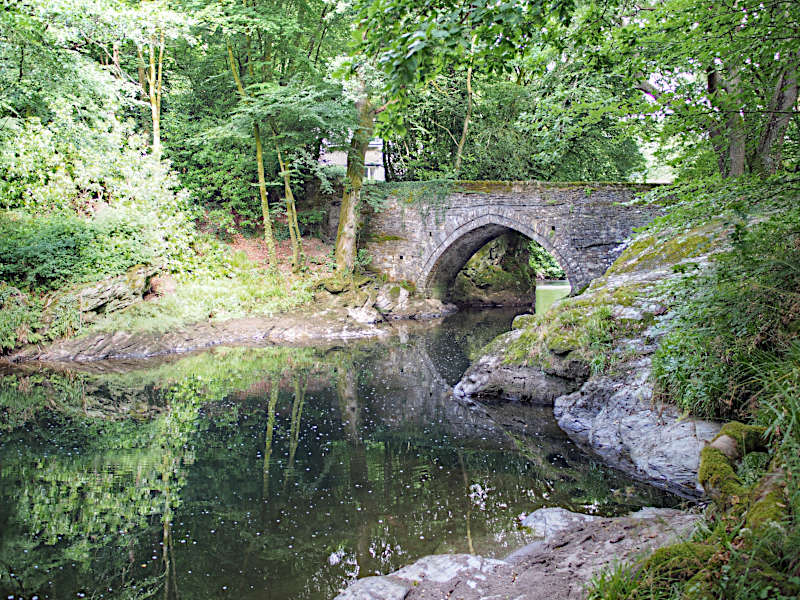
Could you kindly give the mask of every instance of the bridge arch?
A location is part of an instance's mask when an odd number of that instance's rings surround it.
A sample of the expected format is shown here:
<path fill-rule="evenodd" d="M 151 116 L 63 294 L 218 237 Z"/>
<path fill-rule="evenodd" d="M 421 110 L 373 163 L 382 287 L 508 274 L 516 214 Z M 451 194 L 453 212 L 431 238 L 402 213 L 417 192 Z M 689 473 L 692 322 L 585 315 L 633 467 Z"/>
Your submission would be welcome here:
<path fill-rule="evenodd" d="M 433 296 L 442 298 L 446 297 L 456 276 L 476 251 L 492 240 L 509 231 L 515 231 L 537 242 L 554 257 L 564 271 L 573 290 L 576 290 L 584 279 L 584 274 L 577 257 L 572 256 L 568 246 L 559 242 L 558 236 L 545 234 L 546 225 L 539 223 L 527 223 L 493 212 L 468 220 L 452 230 L 446 238 L 424 257 L 418 280 L 426 292 Z"/>

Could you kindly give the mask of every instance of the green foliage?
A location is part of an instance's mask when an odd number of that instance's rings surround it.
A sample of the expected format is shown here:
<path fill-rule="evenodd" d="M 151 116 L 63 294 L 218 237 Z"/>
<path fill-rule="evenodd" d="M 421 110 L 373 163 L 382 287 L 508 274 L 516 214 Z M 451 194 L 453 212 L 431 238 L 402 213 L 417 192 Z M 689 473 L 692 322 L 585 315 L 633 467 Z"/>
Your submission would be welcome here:
<path fill-rule="evenodd" d="M 496 82 L 478 78 L 474 84 L 474 112 L 464 150 L 464 162 L 457 177 L 469 180 L 497 180 L 624 181 L 644 168 L 644 161 L 629 125 L 620 120 L 617 96 L 625 93 L 620 87 L 620 79 L 581 74 L 579 66 L 559 63 L 557 67 L 528 83 Z M 389 176 L 394 179 L 422 180 L 452 177 L 454 155 L 466 112 L 463 77 L 457 71 L 435 78 L 434 84 L 412 93 L 413 100 L 404 113 L 407 126 L 404 136 L 393 135 L 386 146 Z"/>
<path fill-rule="evenodd" d="M 534 270 L 536 278 L 561 280 L 566 278 L 565 272 L 553 256 L 546 249 L 532 239 L 529 244 L 529 266 Z"/>
<path fill-rule="evenodd" d="M 572 3 L 561 0 L 523 4 L 486 0 L 433 3 L 422 1 L 385 0 L 365 1 L 357 2 L 360 22 L 359 38 L 360 50 L 366 55 L 376 57 L 379 67 L 386 72 L 390 93 L 405 99 L 404 94 L 415 85 L 426 83 L 452 64 L 464 65 L 469 63 L 486 72 L 504 73 L 512 70 L 517 59 L 540 40 L 538 34 L 544 26 L 560 19 L 568 19 Z"/>
<path fill-rule="evenodd" d="M 758 375 L 766 370 L 765 366 L 791 355 L 800 317 L 800 251 L 800 212 L 792 205 L 796 192 L 792 184 L 786 184 L 769 195 L 784 198 L 789 205 L 746 225 L 740 218 L 734 220 L 731 238 L 732 250 L 716 255 L 713 268 L 702 274 L 688 276 L 675 292 L 676 317 L 670 326 L 673 331 L 663 341 L 654 359 L 654 373 L 660 392 L 674 401 L 683 409 L 702 416 L 727 418 L 745 416 L 754 412 L 753 399 L 761 399 L 766 391 Z M 720 194 L 724 197 L 728 190 L 724 187 Z"/>
<path fill-rule="evenodd" d="M 67 214 L 38 218 L 33 218 L 21 213 L 0 213 L 0 278 L 12 285 L 32 291 L 49 291 L 70 284 L 122 273 L 136 264 L 149 263 L 155 259 L 155 252 L 144 243 L 141 229 L 137 225 L 111 214 L 106 218 L 89 221 Z"/>
<path fill-rule="evenodd" d="M 366 270 L 372 262 L 372 257 L 368 250 L 363 248 L 359 248 L 357 254 L 355 258 L 354 264 L 357 270 L 362 271 Z"/>
<path fill-rule="evenodd" d="M 705 175 L 711 172 L 736 176 L 746 172 L 771 173 L 795 166 L 781 151 L 787 137 L 796 145 L 797 130 L 788 127 L 792 115 L 797 113 L 797 86 L 788 82 L 797 76 L 797 24 L 800 20 L 800 8 L 793 0 L 778 0 L 767 5 L 755 0 L 740 1 L 733 10 L 723 1 L 668 0 L 653 7 L 634 6 L 625 1 L 590 5 L 578 15 L 573 38 L 576 51 L 597 67 L 613 70 L 625 77 L 627 84 L 648 94 L 649 99 L 631 102 L 629 111 L 633 114 L 649 115 L 652 126 L 648 131 L 661 139 L 665 154 L 673 154 L 686 174 Z"/>

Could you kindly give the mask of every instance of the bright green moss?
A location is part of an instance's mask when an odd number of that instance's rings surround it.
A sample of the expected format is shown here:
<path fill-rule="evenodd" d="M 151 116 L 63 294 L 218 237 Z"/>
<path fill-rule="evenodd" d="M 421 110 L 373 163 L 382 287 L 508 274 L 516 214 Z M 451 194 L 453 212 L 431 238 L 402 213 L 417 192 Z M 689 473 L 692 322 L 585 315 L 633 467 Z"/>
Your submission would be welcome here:
<path fill-rule="evenodd" d="M 746 490 L 741 484 L 731 463 L 727 456 L 720 450 L 711 446 L 706 446 L 700 453 L 700 464 L 698 472 L 698 480 L 706 491 L 723 506 L 727 506 L 738 503 L 746 495 Z"/>
<path fill-rule="evenodd" d="M 691 542 L 685 542 L 656 549 L 641 565 L 641 575 L 644 582 L 662 585 L 680 581 L 686 581 L 705 568 L 716 551 L 714 547 L 703 543 Z"/>
<path fill-rule="evenodd" d="M 641 237 L 628 247 L 609 269 L 608 274 L 617 274 L 651 270 L 660 267 L 670 267 L 686 259 L 701 255 L 711 244 L 713 237 L 713 229 L 707 225 L 685 233 L 666 237 L 663 232 L 657 235 L 648 235 Z"/>
<path fill-rule="evenodd" d="M 763 435 L 765 431 L 764 427 L 753 425 L 747 425 L 733 421 L 725 424 L 715 438 L 715 440 L 726 435 L 732 438 L 736 441 L 740 457 L 748 453 L 764 449 Z"/>
<path fill-rule="evenodd" d="M 378 235 L 372 234 L 367 237 L 365 241 L 369 243 L 384 243 L 392 241 L 407 241 L 407 238 L 395 235 Z"/>
<path fill-rule="evenodd" d="M 769 523 L 780 523 L 786 520 L 788 516 L 784 495 L 781 488 L 777 487 L 768 492 L 764 496 L 754 503 L 747 513 L 746 518 L 746 523 L 748 527 L 754 531 Z"/>

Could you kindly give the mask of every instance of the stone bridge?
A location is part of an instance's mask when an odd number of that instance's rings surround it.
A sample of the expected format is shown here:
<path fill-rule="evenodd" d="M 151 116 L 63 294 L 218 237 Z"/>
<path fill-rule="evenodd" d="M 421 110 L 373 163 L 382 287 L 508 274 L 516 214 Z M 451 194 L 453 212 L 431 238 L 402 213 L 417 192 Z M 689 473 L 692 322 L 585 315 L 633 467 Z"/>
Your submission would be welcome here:
<path fill-rule="evenodd" d="M 475 252 L 489 241 L 510 230 L 516 231 L 536 241 L 552 254 L 564 270 L 574 293 L 580 291 L 593 279 L 603 274 L 620 253 L 620 245 L 631 235 L 633 228 L 647 224 L 659 211 L 649 206 L 627 204 L 639 194 L 652 189 L 652 185 L 639 184 L 512 182 L 457 182 L 447 195 L 439 199 L 404 198 L 401 188 L 386 200 L 382 210 L 368 215 L 360 235 L 360 245 L 368 250 L 372 258 L 371 268 L 387 275 L 394 280 L 407 280 L 433 296 L 446 297 L 456 275 Z"/>

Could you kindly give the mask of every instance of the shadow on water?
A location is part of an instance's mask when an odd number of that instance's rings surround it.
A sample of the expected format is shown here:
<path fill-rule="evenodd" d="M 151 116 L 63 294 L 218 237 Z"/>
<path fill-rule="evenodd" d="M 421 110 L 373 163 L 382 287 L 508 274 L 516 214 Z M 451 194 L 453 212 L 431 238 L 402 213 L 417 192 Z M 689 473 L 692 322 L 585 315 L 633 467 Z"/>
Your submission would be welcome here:
<path fill-rule="evenodd" d="M 603 467 L 573 446 L 556 426 L 550 410 L 515 404 L 486 407 L 459 404 L 449 390 L 482 346 L 510 325 L 512 311 L 467 311 L 423 330 L 400 330 L 394 339 L 325 350 L 280 348 L 222 348 L 133 371 L 117 365 L 105 372 L 6 371 L 0 380 L 0 590 L 5 598 L 223 598 L 326 599 L 355 577 L 391 571 L 423 555 L 449 551 L 502 556 L 531 539 L 518 525 L 519 515 L 547 505 L 606 515 L 620 514 L 644 505 L 673 505 L 677 500 Z"/>

